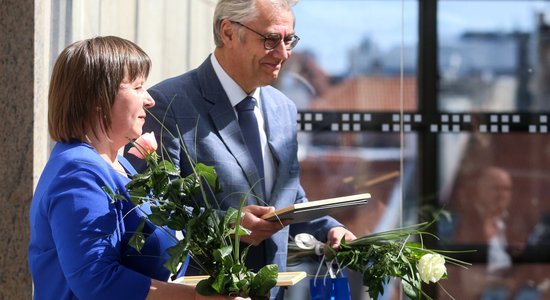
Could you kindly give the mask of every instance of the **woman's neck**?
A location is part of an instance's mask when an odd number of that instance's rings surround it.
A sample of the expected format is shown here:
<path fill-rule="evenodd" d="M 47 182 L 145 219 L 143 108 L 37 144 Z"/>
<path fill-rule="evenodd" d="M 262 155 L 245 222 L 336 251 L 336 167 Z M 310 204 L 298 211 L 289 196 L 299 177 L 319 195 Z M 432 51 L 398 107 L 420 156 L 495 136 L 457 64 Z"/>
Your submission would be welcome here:
<path fill-rule="evenodd" d="M 119 145 L 110 139 L 105 135 L 98 137 L 92 134 L 85 136 L 85 142 L 92 146 L 99 154 L 99 155 L 109 163 L 114 166 L 115 164 L 118 165 L 118 154 L 123 145 Z"/>

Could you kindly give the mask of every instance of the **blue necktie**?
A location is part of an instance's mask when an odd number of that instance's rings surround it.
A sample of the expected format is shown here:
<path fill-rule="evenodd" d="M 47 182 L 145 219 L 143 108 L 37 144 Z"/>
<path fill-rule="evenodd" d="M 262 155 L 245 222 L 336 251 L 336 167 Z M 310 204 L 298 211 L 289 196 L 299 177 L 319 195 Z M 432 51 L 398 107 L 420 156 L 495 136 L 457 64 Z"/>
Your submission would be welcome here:
<path fill-rule="evenodd" d="M 245 142 L 256 166 L 259 176 L 261 180 L 260 184 L 265 196 L 264 170 L 262 153 L 258 125 L 254 111 L 256 103 L 256 99 L 250 96 L 248 96 L 235 106 L 238 113 L 239 126 L 240 126 Z"/>

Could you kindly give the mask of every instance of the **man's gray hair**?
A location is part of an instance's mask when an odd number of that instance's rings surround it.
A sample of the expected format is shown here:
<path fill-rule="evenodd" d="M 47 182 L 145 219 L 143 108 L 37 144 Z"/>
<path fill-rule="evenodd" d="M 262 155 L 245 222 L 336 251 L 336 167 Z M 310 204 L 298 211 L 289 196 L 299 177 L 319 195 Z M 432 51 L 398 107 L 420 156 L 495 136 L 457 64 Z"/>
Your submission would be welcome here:
<path fill-rule="evenodd" d="M 219 0 L 214 11 L 213 24 L 213 28 L 214 40 L 216 47 L 223 47 L 223 42 L 221 38 L 220 27 L 223 20 L 227 19 L 234 22 L 245 23 L 255 18 L 258 13 L 256 7 L 256 0 Z M 269 0 L 271 3 L 274 9 L 279 9 L 290 10 L 300 0 Z"/>

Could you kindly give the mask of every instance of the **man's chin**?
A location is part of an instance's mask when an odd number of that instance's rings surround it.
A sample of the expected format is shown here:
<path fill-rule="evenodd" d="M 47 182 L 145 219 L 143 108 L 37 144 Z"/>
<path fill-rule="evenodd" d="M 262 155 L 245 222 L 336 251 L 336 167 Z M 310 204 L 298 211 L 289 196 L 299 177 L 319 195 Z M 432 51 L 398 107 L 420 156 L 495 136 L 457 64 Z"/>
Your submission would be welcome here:
<path fill-rule="evenodd" d="M 276 81 L 278 77 L 278 73 L 274 74 L 270 74 L 270 75 L 268 78 L 267 76 L 260 82 L 259 86 L 265 86 L 270 85 Z"/>

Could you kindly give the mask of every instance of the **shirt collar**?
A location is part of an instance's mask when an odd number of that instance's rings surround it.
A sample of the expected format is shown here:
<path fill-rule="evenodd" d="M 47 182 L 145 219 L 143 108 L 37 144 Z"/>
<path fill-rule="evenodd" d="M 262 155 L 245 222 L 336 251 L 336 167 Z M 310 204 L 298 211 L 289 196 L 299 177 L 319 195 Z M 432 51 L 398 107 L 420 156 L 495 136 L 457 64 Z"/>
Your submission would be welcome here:
<path fill-rule="evenodd" d="M 232 106 L 234 107 L 248 95 L 242 90 L 242 89 L 222 68 L 213 52 L 210 57 L 212 65 L 217 76 L 221 84 L 227 95 Z M 253 96 L 257 101 L 259 107 L 260 95 L 260 88 L 256 88 L 250 96 Z"/>

